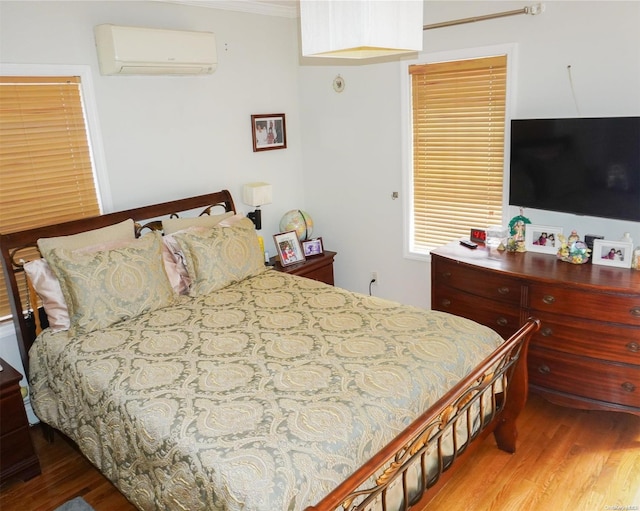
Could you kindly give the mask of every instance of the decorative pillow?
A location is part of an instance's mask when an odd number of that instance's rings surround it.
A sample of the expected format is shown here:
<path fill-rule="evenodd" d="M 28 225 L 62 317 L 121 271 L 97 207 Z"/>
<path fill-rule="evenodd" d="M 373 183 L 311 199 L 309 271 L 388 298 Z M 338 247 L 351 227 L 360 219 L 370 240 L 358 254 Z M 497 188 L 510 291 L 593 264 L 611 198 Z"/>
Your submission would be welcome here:
<path fill-rule="evenodd" d="M 172 248 L 169 244 L 165 243 L 163 238 L 162 251 L 162 256 L 166 272 L 172 287 L 177 294 L 187 294 L 190 282 L 186 269 L 183 265 L 178 263 L 172 252 Z M 127 246 L 131 241 L 115 240 L 117 241 L 110 241 L 82 248 L 74 251 L 78 253 L 91 253 L 104 250 L 110 250 Z"/>
<path fill-rule="evenodd" d="M 122 222 L 102 228 L 73 235 L 48 238 L 42 238 L 37 241 L 38 247 L 42 256 L 46 259 L 51 250 L 58 248 L 70 250 L 75 250 L 97 244 L 111 241 L 124 240 L 135 240 L 135 228 L 133 219 L 128 219 Z"/>
<path fill-rule="evenodd" d="M 205 227 L 209 228 L 217 225 L 224 220 L 234 216 L 234 212 L 225 212 L 224 214 L 216 215 L 204 215 L 197 217 L 175 218 L 171 218 L 162 220 L 162 228 L 165 235 L 172 234 L 190 227 Z"/>
<path fill-rule="evenodd" d="M 247 218 L 243 218 L 231 227 L 218 227 L 204 231 L 183 231 L 173 235 L 182 247 L 189 275 L 193 281 L 189 294 L 193 296 L 207 294 L 265 270 L 264 259 L 253 223 Z"/>
<path fill-rule="evenodd" d="M 68 330 L 70 325 L 70 320 L 66 303 L 63 293 L 58 280 L 51 270 L 45 259 L 35 259 L 24 264 L 24 269 L 34 289 L 42 302 L 44 308 L 48 319 L 49 327 L 54 331 Z"/>
<path fill-rule="evenodd" d="M 179 294 L 188 294 L 189 289 L 191 282 L 181 248 L 179 244 L 172 235 L 167 235 L 162 238 L 163 244 L 163 258 L 169 279 L 175 291 Z"/>
<path fill-rule="evenodd" d="M 60 248 L 51 250 L 48 261 L 59 282 L 69 310 L 70 322 L 69 334 L 75 336 L 103 328 L 146 312 L 152 311 L 172 304 L 176 296 L 170 284 L 163 264 L 161 235 L 155 231 L 133 241 L 125 247 L 92 253 L 82 253 Z"/>
<path fill-rule="evenodd" d="M 191 283 L 191 279 L 189 276 L 183 251 L 178 241 L 174 238 L 173 234 L 165 234 L 163 241 L 164 248 L 163 255 L 165 259 L 165 265 L 172 285 L 178 294 L 188 294 Z M 234 225 L 244 218 L 247 218 L 241 212 L 227 217 L 219 222 L 216 227 L 230 227 Z M 205 231 L 207 227 L 191 226 L 184 230 L 177 232 L 192 231 Z"/>

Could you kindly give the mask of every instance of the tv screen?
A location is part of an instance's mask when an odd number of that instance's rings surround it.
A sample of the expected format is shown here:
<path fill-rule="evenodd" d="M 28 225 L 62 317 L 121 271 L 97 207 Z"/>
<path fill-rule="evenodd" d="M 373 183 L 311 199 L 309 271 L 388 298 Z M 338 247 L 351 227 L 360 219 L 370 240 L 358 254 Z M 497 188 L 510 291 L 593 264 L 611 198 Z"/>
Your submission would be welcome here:
<path fill-rule="evenodd" d="M 622 220 L 640 221 L 640 117 L 521 119 L 511 121 L 510 188 L 509 205 Z"/>

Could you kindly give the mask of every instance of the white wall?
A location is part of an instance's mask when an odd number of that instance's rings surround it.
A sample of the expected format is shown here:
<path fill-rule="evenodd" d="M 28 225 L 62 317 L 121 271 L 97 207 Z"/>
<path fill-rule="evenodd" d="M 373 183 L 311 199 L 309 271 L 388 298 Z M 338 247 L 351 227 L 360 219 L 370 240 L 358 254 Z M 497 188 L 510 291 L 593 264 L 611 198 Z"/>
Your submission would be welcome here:
<path fill-rule="evenodd" d="M 371 271 L 378 271 L 380 281 L 373 294 L 426 307 L 430 304 L 429 263 L 403 258 L 403 195 L 395 201 L 390 198 L 393 191 L 402 191 L 403 142 L 400 134 L 404 120 L 401 110 L 401 64 L 392 62 L 370 65 L 338 65 L 305 59 L 300 69 L 300 108 L 303 131 L 303 164 L 307 207 L 322 230 L 325 245 L 337 250 L 336 278 L 341 287 L 366 292 Z M 545 12 L 537 16 L 523 15 L 432 30 L 424 32 L 424 53 L 436 53 L 495 45 L 516 44 L 517 66 L 512 114 L 513 118 L 640 115 L 640 2 L 591 1 L 547 2 Z M 640 224 L 526 210 L 525 214 L 536 224 L 564 226 L 565 230 L 577 229 L 580 234 L 600 233 L 617 240 L 627 230 L 640 243 Z M 526 2 L 427 2 L 424 15 L 425 24 L 522 8 Z M 347 83 L 344 92 L 337 94 L 331 88 L 332 81 L 339 73 Z M 571 65 L 578 111 L 573 100 L 566 65 Z M 511 208 L 506 219 L 519 213 Z"/>

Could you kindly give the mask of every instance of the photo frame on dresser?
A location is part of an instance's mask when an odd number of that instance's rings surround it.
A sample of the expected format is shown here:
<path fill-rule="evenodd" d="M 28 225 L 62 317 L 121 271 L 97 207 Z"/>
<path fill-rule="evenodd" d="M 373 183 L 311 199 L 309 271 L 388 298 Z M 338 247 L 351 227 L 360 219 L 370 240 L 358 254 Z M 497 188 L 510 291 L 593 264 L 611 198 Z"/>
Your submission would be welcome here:
<path fill-rule="evenodd" d="M 305 255 L 297 235 L 296 231 L 289 231 L 273 235 L 281 266 L 287 266 L 305 260 Z"/>
<path fill-rule="evenodd" d="M 311 257 L 323 254 L 323 247 L 322 238 L 318 237 L 310 240 L 304 241 L 302 243 L 303 250 L 305 257 Z"/>
<path fill-rule="evenodd" d="M 633 253 L 633 243 L 618 241 L 613 241 L 602 239 L 595 239 L 593 244 L 592 261 L 593 265 L 601 265 L 618 267 L 623 268 L 631 268 Z"/>
<path fill-rule="evenodd" d="M 563 233 L 563 228 L 561 227 L 527 224 L 525 230 L 525 247 L 527 251 L 551 254 L 556 254 L 560 245 L 559 235 Z"/>

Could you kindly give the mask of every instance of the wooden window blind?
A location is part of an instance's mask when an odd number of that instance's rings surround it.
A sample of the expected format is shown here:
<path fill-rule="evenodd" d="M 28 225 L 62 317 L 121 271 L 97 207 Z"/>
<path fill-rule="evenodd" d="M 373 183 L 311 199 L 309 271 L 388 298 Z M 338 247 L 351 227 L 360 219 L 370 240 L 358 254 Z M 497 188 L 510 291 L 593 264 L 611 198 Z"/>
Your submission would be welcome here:
<path fill-rule="evenodd" d="M 0 231 L 7 233 L 99 214 L 100 210 L 87 131 L 79 77 L 27 77 L 1 76 L 0 81 Z M 0 274 L 0 318 L 10 314 L 4 276 Z"/>
<path fill-rule="evenodd" d="M 504 143 L 507 56 L 500 56 L 409 66 L 409 73 L 411 78 L 413 143 L 413 250 L 424 252 L 460 237 L 468 236 L 470 228 L 494 225 L 502 222 Z"/>

